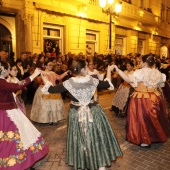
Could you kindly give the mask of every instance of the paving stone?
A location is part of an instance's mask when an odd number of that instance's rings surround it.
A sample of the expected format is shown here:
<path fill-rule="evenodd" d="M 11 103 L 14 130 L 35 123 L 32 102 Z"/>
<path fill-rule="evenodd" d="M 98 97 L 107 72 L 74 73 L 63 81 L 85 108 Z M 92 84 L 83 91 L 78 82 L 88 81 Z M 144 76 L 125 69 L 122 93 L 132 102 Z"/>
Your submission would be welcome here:
<path fill-rule="evenodd" d="M 58 162 L 54 162 L 52 165 L 50 170 L 58 170 L 59 163 Z"/>

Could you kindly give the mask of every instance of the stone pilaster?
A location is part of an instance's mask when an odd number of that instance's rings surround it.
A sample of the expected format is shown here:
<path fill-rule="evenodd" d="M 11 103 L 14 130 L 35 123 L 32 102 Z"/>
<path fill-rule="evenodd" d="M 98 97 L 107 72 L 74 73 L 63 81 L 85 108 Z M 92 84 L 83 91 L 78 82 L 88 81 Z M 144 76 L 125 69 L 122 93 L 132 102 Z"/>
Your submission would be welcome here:
<path fill-rule="evenodd" d="M 25 44 L 24 42 L 25 46 L 25 51 L 29 51 L 31 52 L 33 51 L 32 38 L 32 26 L 33 14 L 30 14 L 26 13 L 24 9 L 20 11 L 20 13 L 21 17 L 24 22 L 24 36 L 25 42 L 24 40 Z"/>

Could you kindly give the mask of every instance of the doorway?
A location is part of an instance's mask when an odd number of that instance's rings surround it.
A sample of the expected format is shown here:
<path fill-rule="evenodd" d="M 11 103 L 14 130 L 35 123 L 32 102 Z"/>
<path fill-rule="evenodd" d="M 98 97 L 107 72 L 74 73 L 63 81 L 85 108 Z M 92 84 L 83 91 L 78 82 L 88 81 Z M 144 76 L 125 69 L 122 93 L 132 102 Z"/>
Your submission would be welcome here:
<path fill-rule="evenodd" d="M 0 51 L 6 51 L 10 53 L 11 51 L 12 53 L 12 39 L 10 31 L 4 26 L 1 24 L 0 25 Z"/>

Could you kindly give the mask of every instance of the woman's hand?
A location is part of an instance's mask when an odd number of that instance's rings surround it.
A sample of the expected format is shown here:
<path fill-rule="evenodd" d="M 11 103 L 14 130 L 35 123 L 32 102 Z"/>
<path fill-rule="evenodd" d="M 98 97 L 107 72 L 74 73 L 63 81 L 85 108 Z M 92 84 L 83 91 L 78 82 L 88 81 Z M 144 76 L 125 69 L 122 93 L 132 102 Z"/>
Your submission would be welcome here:
<path fill-rule="evenodd" d="M 42 72 L 42 70 L 38 68 L 37 67 L 34 71 L 33 75 L 36 77 Z"/>
<path fill-rule="evenodd" d="M 30 77 L 31 81 L 33 81 L 35 77 L 37 77 L 41 72 L 42 71 L 38 68 L 37 67 L 34 71 L 34 72 Z"/>
<path fill-rule="evenodd" d="M 110 65 L 112 66 L 108 65 L 108 69 L 111 71 L 113 71 L 115 69 L 117 72 L 119 70 L 117 66 L 115 65 Z"/>
<path fill-rule="evenodd" d="M 117 66 L 117 65 L 111 65 L 113 66 L 113 70 L 114 68 L 118 73 L 119 69 Z"/>
<path fill-rule="evenodd" d="M 72 71 L 68 70 L 64 72 L 66 75 L 67 75 Z"/>
<path fill-rule="evenodd" d="M 114 65 L 108 65 L 108 69 L 110 69 L 110 71 L 113 71 L 114 67 Z"/>

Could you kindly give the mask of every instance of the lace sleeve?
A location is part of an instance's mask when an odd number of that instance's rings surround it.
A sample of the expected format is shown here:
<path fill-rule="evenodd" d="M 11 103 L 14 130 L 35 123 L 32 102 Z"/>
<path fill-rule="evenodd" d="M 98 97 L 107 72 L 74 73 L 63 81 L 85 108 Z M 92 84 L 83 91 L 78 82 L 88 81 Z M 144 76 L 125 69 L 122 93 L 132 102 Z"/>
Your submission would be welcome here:
<path fill-rule="evenodd" d="M 130 81 L 129 85 L 130 84 L 132 87 L 137 87 L 138 83 L 138 82 L 142 81 L 143 78 L 142 69 L 138 69 L 134 71 L 133 74 L 128 74 Z"/>
<path fill-rule="evenodd" d="M 136 77 L 135 74 L 133 74 L 129 75 L 131 74 L 128 75 L 130 80 L 130 85 L 133 87 L 137 87 L 137 84 L 138 82 Z"/>
<path fill-rule="evenodd" d="M 158 85 L 158 87 L 164 87 L 165 86 L 166 76 L 166 75 L 162 73 L 162 80 Z"/>

